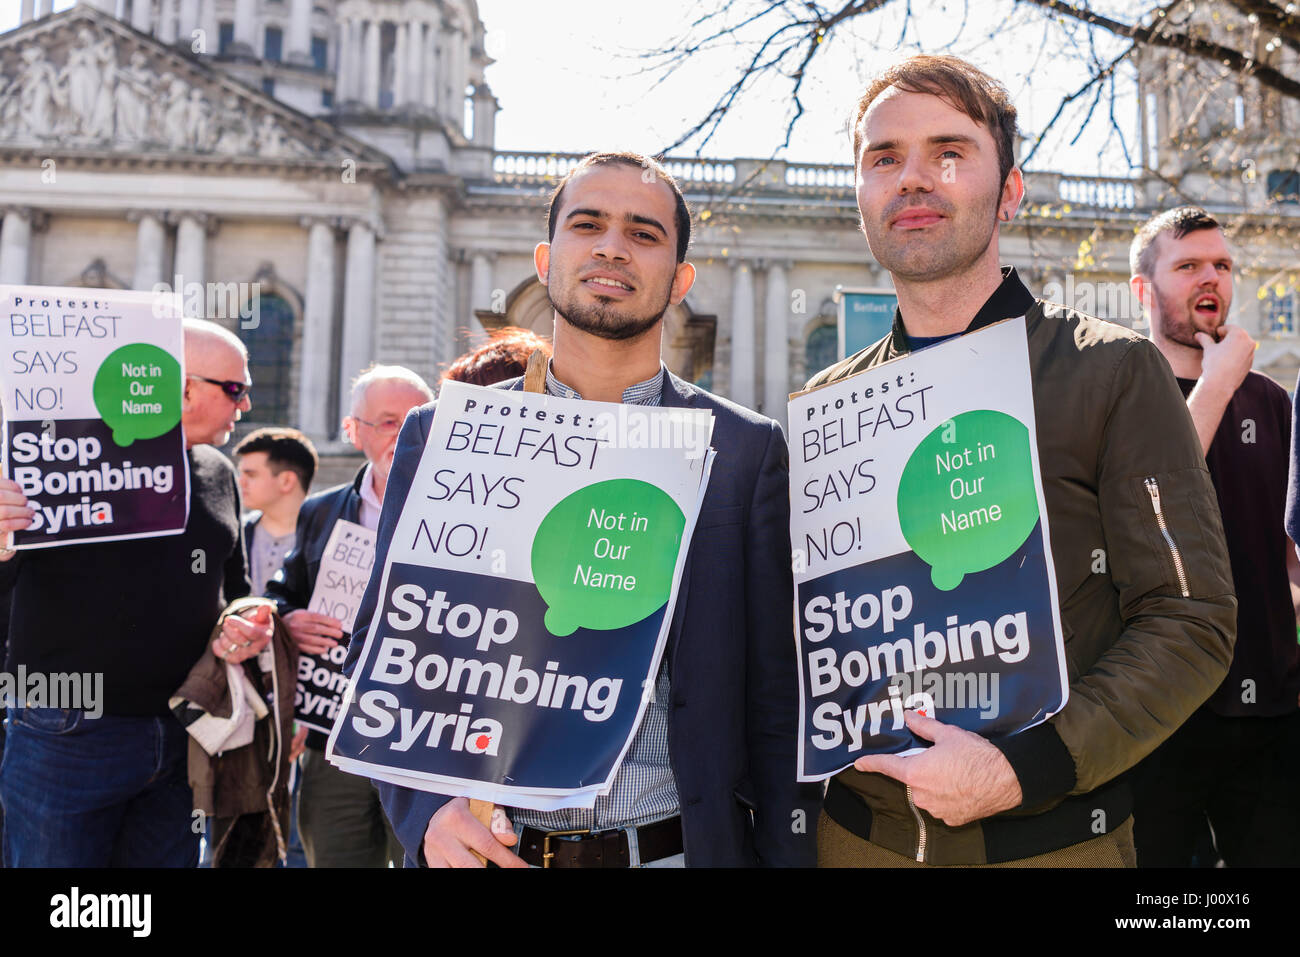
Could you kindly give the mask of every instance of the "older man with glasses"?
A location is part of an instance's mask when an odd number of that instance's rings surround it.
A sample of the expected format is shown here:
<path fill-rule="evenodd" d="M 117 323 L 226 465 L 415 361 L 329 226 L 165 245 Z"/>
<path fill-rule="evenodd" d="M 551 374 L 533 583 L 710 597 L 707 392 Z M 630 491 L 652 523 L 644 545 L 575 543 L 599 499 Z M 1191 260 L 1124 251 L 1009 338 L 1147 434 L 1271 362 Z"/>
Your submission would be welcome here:
<path fill-rule="evenodd" d="M 103 674 L 103 699 L 88 708 L 18 707 L 11 710 L 0 792 L 5 811 L 4 866 L 93 867 L 120 866 L 181 867 L 197 865 L 199 836 L 187 771 L 188 734 L 168 708 L 168 700 L 203 654 L 220 612 L 231 600 L 248 595 L 236 472 L 216 447 L 226 443 L 242 413 L 251 409 L 246 349 L 234 334 L 210 321 L 186 320 L 184 334 L 186 378 L 180 419 L 190 471 L 188 521 L 182 534 L 23 551 L 0 550 L 12 602 L 9 665 L 32 674 Z M 248 619 L 228 617 L 212 650 L 227 661 L 240 662 L 256 656 L 271 638 L 269 608 L 263 606 Z M 32 512 L 16 482 L 0 478 L 0 533 L 6 534 L 31 524 Z"/>
<path fill-rule="evenodd" d="M 342 421 L 345 436 L 367 459 L 352 482 L 307 497 L 299 512 L 296 545 L 285 560 L 281 575 L 267 583 L 266 595 L 274 600 L 300 651 L 323 656 L 345 639 L 340 620 L 307 609 L 333 526 L 341 519 L 372 529 L 377 527 L 398 433 L 408 411 L 433 400 L 432 390 L 417 374 L 400 366 L 375 366 L 362 373 L 352 386 L 351 414 Z M 384 867 L 391 861 L 400 866 L 403 852 L 392 834 L 373 786 L 367 778 L 344 773 L 325 761 L 326 734 L 310 731 L 302 759 L 298 812 L 299 829 L 309 867 Z"/>

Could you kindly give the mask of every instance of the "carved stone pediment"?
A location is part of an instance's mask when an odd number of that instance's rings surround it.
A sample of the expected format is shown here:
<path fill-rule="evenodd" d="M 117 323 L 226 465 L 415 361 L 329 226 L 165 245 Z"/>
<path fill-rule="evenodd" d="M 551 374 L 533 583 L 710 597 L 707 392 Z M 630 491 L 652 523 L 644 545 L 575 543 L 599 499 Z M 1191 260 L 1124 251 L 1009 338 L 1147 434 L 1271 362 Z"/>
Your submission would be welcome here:
<path fill-rule="evenodd" d="M 339 132 L 229 78 L 210 65 L 138 33 L 91 8 L 80 6 L 10 32 L 0 39 L 0 145 L 113 152 L 182 154 L 338 163 L 344 157 L 382 162 L 387 158 Z"/>

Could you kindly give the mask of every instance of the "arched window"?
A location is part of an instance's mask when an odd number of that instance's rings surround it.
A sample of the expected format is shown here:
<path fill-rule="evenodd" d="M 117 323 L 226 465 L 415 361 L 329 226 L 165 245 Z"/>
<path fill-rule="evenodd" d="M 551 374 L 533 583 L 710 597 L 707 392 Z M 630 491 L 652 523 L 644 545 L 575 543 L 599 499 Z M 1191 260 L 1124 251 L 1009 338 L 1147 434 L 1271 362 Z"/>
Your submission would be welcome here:
<path fill-rule="evenodd" d="M 253 387 L 252 391 L 253 407 L 247 418 L 250 423 L 285 425 L 293 425 L 290 406 L 290 372 L 293 344 L 295 313 L 289 301 L 280 295 L 272 293 L 257 295 L 257 310 L 254 314 L 255 320 L 241 320 L 238 332 L 249 352 L 249 368 Z"/>
<path fill-rule="evenodd" d="M 838 361 L 838 336 L 837 327 L 832 325 L 822 325 L 813 330 L 806 341 L 805 353 L 807 376 L 810 377 Z"/>

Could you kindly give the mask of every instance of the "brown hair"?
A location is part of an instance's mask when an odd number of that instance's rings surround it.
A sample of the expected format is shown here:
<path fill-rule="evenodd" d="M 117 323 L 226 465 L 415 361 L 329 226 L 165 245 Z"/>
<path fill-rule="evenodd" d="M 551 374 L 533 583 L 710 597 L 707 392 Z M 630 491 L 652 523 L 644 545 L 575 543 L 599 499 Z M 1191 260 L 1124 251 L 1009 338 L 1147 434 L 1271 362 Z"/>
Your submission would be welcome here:
<path fill-rule="evenodd" d="M 684 262 L 690 239 L 691 228 L 690 213 L 679 185 L 670 173 L 654 158 L 627 151 L 590 153 L 569 170 L 553 191 L 549 199 L 548 210 L 548 241 L 554 241 L 559 210 L 563 192 L 569 181 L 579 173 L 591 167 L 602 165 L 621 165 L 653 172 L 658 179 L 670 188 L 674 196 L 675 204 L 676 250 L 678 263 Z"/>
<path fill-rule="evenodd" d="M 529 358 L 535 349 L 541 349 L 549 359 L 552 353 L 551 344 L 531 331 L 515 327 L 507 327 L 491 332 L 491 342 L 458 358 L 443 375 L 440 381 L 458 381 L 483 386 L 524 375 Z"/>
<path fill-rule="evenodd" d="M 873 101 L 888 88 L 895 87 L 905 92 L 929 94 L 940 97 L 989 131 L 997 147 L 1001 183 L 1005 184 L 1007 176 L 1015 164 L 1014 145 L 1017 128 L 1017 112 L 1004 85 L 956 56 L 922 54 L 913 56 L 887 69 L 872 81 L 857 102 L 852 129 L 854 164 L 858 162 L 862 139 L 861 120 Z"/>
<path fill-rule="evenodd" d="M 1150 277 L 1154 268 L 1157 252 L 1155 241 L 1166 232 L 1172 233 L 1174 239 L 1180 239 L 1192 232 L 1209 229 L 1222 229 L 1220 223 L 1201 207 L 1185 205 L 1160 213 L 1149 220 L 1139 229 L 1130 246 L 1129 258 L 1131 274 Z"/>

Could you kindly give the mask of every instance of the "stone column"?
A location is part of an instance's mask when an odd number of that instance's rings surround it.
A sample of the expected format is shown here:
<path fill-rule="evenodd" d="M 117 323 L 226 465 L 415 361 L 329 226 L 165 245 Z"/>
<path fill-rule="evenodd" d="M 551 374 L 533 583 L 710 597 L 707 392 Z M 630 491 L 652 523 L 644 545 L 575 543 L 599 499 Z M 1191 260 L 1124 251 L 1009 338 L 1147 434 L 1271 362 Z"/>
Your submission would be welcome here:
<path fill-rule="evenodd" d="M 138 221 L 136 261 L 132 285 L 133 290 L 152 290 L 155 284 L 165 281 L 163 259 L 165 247 L 165 227 L 160 215 L 150 212 L 142 212 L 129 217 Z"/>
<path fill-rule="evenodd" d="M 342 345 L 339 371 L 342 380 L 349 381 L 371 362 L 373 355 L 373 323 L 375 304 L 375 233 L 367 224 L 358 221 L 352 223 L 348 230 L 344 286 Z M 345 387 L 340 396 L 340 416 L 350 415 L 350 398 Z"/>
<path fill-rule="evenodd" d="M 31 21 L 34 17 L 34 0 L 22 0 L 20 10 L 20 17 L 19 21 L 20 25 Z"/>
<path fill-rule="evenodd" d="M 407 94 L 408 50 L 408 24 L 399 22 L 396 26 L 393 57 L 392 106 L 394 110 L 404 104 Z"/>
<path fill-rule="evenodd" d="M 187 212 L 180 214 L 177 226 L 174 273 L 180 278 L 182 286 L 175 291 L 183 293 L 190 283 L 198 283 L 202 286 L 206 281 L 206 241 L 212 220 L 206 214 Z"/>
<path fill-rule="evenodd" d="M 438 114 L 447 120 L 453 113 L 451 103 L 453 99 L 453 77 L 455 55 L 456 33 L 451 25 L 443 22 L 440 37 L 440 54 L 437 65 L 438 79 L 437 88 Z"/>
<path fill-rule="evenodd" d="M 731 384 L 728 398 L 748 408 L 753 408 L 755 401 L 755 356 L 754 315 L 755 305 L 753 273 L 749 262 L 741 260 L 732 262 L 733 279 L 731 312 L 732 316 Z"/>
<path fill-rule="evenodd" d="M 371 20 L 364 23 L 365 36 L 364 45 L 364 85 L 362 98 L 365 105 L 372 109 L 378 109 L 380 86 L 380 22 Z"/>
<path fill-rule="evenodd" d="M 452 47 L 448 58 L 451 65 L 451 92 L 448 105 L 449 117 L 453 122 L 456 129 L 461 130 L 464 126 L 466 98 L 466 88 L 468 84 L 467 65 L 468 54 L 466 34 L 458 28 L 452 37 Z"/>
<path fill-rule="evenodd" d="M 436 112 L 439 101 L 439 77 L 441 68 L 438 50 L 438 38 L 439 30 L 436 24 L 430 22 L 425 33 L 425 49 L 422 96 L 423 105 L 430 110 Z"/>
<path fill-rule="evenodd" d="M 1235 317 L 1232 321 L 1243 328 L 1253 337 L 1258 338 L 1262 335 L 1268 335 L 1264 328 L 1265 324 L 1265 316 L 1270 300 L 1260 298 L 1261 278 L 1258 274 L 1242 271 L 1237 274 L 1233 299 Z M 1148 333 L 1150 327 L 1148 321 L 1147 328 Z M 1258 351 L 1252 361 L 1258 357 Z"/>
<path fill-rule="evenodd" d="M 131 26 L 138 31 L 145 33 L 151 33 L 153 27 L 152 4 L 148 2 L 138 2 L 133 5 L 132 11 Z M 52 0 L 41 0 L 42 15 L 51 11 L 52 7 Z"/>
<path fill-rule="evenodd" d="M 298 408 L 298 425 L 311 439 L 323 441 L 330 439 L 336 425 L 331 419 L 327 400 L 335 374 L 332 364 L 335 274 L 335 236 L 332 224 L 324 220 L 303 220 L 303 226 L 309 229 Z"/>
<path fill-rule="evenodd" d="M 407 25 L 409 30 L 407 43 L 408 59 L 408 68 L 406 84 L 406 104 L 417 107 L 423 103 L 423 68 L 425 60 L 425 51 L 424 24 L 418 21 L 413 21 Z"/>
<path fill-rule="evenodd" d="M 765 381 L 763 414 L 785 425 L 789 388 L 789 298 L 787 272 L 791 263 L 776 260 L 768 265 L 765 308 L 764 373 Z"/>
<path fill-rule="evenodd" d="M 492 148 L 494 144 L 495 116 L 500 105 L 485 82 L 476 85 L 473 98 L 473 119 L 472 142 L 477 146 Z"/>
<path fill-rule="evenodd" d="M 53 10 L 53 0 L 38 0 L 37 4 L 36 17 L 41 18 L 52 14 Z"/>
<path fill-rule="evenodd" d="M 482 324 L 474 313 L 478 310 L 490 309 L 493 290 L 493 264 L 496 257 L 496 253 L 475 250 L 471 253 L 470 264 L 470 296 L 469 309 L 470 317 L 469 328 L 475 332 L 483 331 Z"/>
<path fill-rule="evenodd" d="M 0 226 L 0 283 L 22 285 L 29 282 L 29 268 L 32 227 L 32 215 L 29 209 L 10 207 L 3 211 L 3 222 Z"/>
<path fill-rule="evenodd" d="M 354 39 L 355 29 L 354 22 L 350 20 L 339 21 L 337 48 L 337 61 L 335 69 L 335 83 L 334 98 L 336 110 L 340 104 L 357 99 L 353 91 L 357 72 L 354 53 Z"/>
<path fill-rule="evenodd" d="M 166 44 L 171 44 L 175 42 L 177 37 L 177 21 L 178 11 L 176 5 L 179 0 L 161 0 L 156 28 L 156 33 L 160 41 Z"/>
<path fill-rule="evenodd" d="M 200 0 L 180 0 L 177 39 L 187 47 L 191 46 L 193 40 L 192 31 L 200 26 L 199 14 L 200 10 Z"/>
<path fill-rule="evenodd" d="M 216 0 L 200 0 L 200 10 L 199 27 L 203 32 L 203 52 L 208 55 L 215 55 L 219 49 L 219 27 L 216 15 Z"/>
<path fill-rule="evenodd" d="M 259 48 L 257 33 L 256 8 L 256 0 L 236 0 L 234 11 L 234 38 L 233 51 L 254 56 Z"/>
<path fill-rule="evenodd" d="M 311 64 L 311 16 L 314 0 L 292 0 L 285 58 L 287 62 L 304 65 Z"/>

